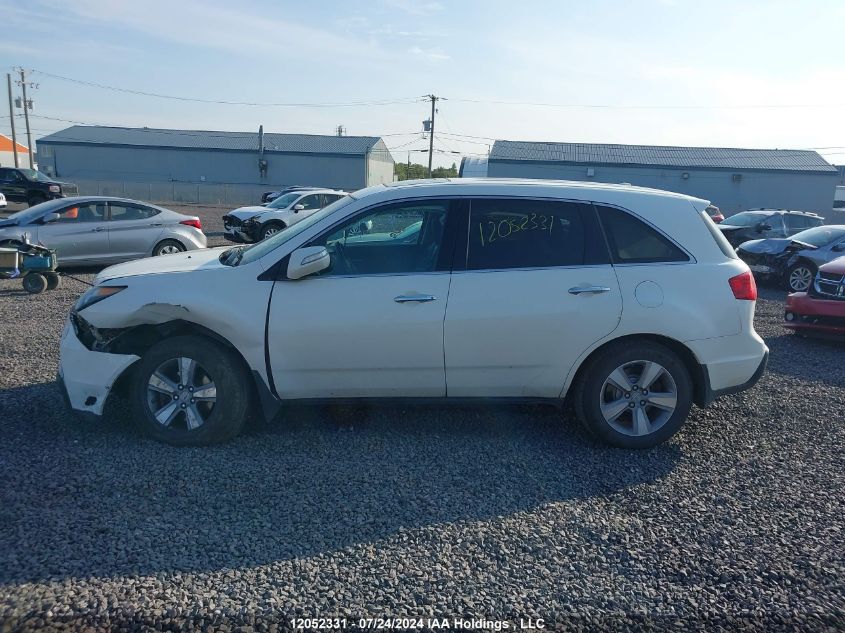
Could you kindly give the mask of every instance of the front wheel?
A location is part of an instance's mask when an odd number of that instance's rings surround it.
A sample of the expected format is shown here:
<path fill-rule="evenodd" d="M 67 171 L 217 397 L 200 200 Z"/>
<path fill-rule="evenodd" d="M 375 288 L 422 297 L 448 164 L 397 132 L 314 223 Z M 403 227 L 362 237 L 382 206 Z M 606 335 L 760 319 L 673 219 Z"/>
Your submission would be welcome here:
<path fill-rule="evenodd" d="M 261 241 L 281 231 L 285 228 L 284 224 L 280 222 L 269 222 L 262 228 L 261 233 Z"/>
<path fill-rule="evenodd" d="M 47 281 L 47 290 L 53 290 L 59 288 L 61 284 L 61 278 L 59 274 L 55 272 L 48 272 L 43 274 Z"/>
<path fill-rule="evenodd" d="M 207 338 L 199 336 L 179 336 L 160 341 L 146 352 L 135 369 L 131 392 L 133 414 L 137 426 L 145 433 L 160 441 L 175 445 L 202 445 L 225 441 L 239 434 L 245 423 L 249 408 L 249 384 L 242 362 L 233 350 Z"/>
<path fill-rule="evenodd" d="M 577 417 L 591 433 L 604 442 L 623 448 L 651 448 L 665 441 L 677 432 L 687 417 L 692 404 L 693 386 L 689 373 L 681 359 L 669 349 L 656 343 L 643 342 L 612 346 L 590 362 L 573 386 L 573 402 Z"/>
<path fill-rule="evenodd" d="M 27 202 L 29 207 L 32 207 L 47 201 L 47 197 L 42 194 L 34 194 L 28 198 Z"/>
<path fill-rule="evenodd" d="M 790 267 L 787 273 L 786 280 L 787 289 L 791 292 L 805 292 L 809 289 L 815 275 L 815 269 L 812 265 L 805 262 L 799 262 Z"/>

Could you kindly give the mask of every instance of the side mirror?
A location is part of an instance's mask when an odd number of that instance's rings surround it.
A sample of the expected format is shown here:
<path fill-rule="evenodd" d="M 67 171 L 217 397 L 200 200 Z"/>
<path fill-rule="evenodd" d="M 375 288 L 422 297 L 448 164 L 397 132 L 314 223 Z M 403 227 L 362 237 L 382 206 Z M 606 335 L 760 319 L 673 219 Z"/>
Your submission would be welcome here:
<path fill-rule="evenodd" d="M 331 261 L 329 253 L 325 247 L 321 246 L 315 246 L 297 249 L 290 256 L 287 272 L 287 277 L 292 280 L 300 279 L 324 270 L 329 267 Z"/>
<path fill-rule="evenodd" d="M 305 209 L 305 206 L 302 204 L 295 204 L 293 208 L 294 212 L 297 212 Z"/>
<path fill-rule="evenodd" d="M 47 214 L 42 217 L 42 223 L 45 224 L 54 222 L 60 220 L 60 214 L 52 212 Z"/>
<path fill-rule="evenodd" d="M 760 222 L 756 227 L 756 232 L 761 233 L 768 230 L 771 230 L 772 226 L 764 222 Z"/>

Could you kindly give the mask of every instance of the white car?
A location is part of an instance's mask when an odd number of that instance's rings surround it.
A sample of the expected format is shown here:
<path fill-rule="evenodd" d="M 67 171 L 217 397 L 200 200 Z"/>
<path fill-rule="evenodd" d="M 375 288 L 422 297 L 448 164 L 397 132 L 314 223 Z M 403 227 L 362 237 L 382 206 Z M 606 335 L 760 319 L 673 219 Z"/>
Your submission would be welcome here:
<path fill-rule="evenodd" d="M 0 208 L 6 208 L 7 206 L 7 201 L 4 194 L 0 192 Z"/>
<path fill-rule="evenodd" d="M 530 180 L 465 179 L 409 182 L 375 186 L 347 196 L 288 229 L 254 245 L 201 251 L 117 265 L 104 270 L 73 308 L 62 337 L 59 376 L 72 409 L 99 415 L 112 390 L 126 393 L 138 425 L 155 438 L 174 444 L 205 444 L 237 436 L 250 409 L 272 418 L 285 401 L 388 398 L 571 401 L 580 420 L 600 439 L 620 447 L 649 448 L 671 437 L 684 422 L 693 403 L 704 407 L 719 396 L 751 387 L 764 371 L 769 350 L 753 328 L 756 289 L 752 275 L 708 217 L 706 201 L 672 193 L 620 185 Z"/>
<path fill-rule="evenodd" d="M 308 217 L 320 209 L 347 195 L 344 191 L 325 189 L 311 189 L 307 190 L 291 192 L 283 195 L 264 205 L 243 207 L 236 209 L 223 216 L 224 236 L 231 241 L 241 243 L 250 243 L 262 240 Z"/>

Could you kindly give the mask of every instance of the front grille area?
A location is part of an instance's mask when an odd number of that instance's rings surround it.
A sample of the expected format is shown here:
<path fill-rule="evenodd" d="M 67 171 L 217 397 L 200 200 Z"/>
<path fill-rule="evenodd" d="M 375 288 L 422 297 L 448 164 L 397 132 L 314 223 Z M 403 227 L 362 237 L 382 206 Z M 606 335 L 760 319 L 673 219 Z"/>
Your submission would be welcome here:
<path fill-rule="evenodd" d="M 818 272 L 810 294 L 816 296 L 827 299 L 841 300 L 845 300 L 845 275 L 833 273 Z"/>
<path fill-rule="evenodd" d="M 61 184 L 62 193 L 66 196 L 77 196 L 79 191 L 78 186 L 74 184 Z"/>
<path fill-rule="evenodd" d="M 224 215 L 222 219 L 223 221 L 224 228 L 228 230 L 232 228 L 241 226 L 242 223 L 241 220 L 235 217 L 227 215 Z"/>

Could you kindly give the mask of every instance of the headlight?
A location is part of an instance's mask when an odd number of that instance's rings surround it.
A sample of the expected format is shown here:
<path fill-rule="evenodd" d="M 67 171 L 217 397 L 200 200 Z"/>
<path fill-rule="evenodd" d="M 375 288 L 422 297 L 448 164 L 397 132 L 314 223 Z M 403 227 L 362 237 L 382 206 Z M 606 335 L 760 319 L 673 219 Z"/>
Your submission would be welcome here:
<path fill-rule="evenodd" d="M 78 300 L 74 307 L 74 311 L 78 312 L 100 301 L 125 289 L 127 286 L 95 286 L 86 291 Z"/>
<path fill-rule="evenodd" d="M 49 185 L 49 191 L 52 193 L 60 193 L 62 188 L 58 185 Z"/>

